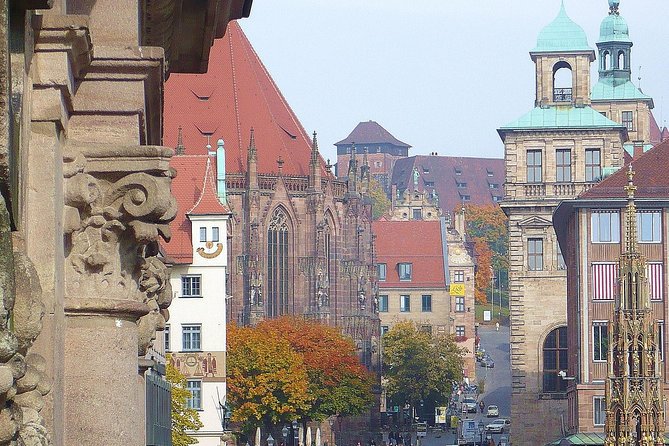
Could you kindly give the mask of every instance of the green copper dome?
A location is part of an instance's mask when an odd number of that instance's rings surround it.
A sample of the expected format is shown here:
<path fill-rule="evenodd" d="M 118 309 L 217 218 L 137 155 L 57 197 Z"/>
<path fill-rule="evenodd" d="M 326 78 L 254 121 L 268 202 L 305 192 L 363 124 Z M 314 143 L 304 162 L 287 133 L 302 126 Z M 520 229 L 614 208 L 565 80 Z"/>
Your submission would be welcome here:
<path fill-rule="evenodd" d="M 563 3 L 557 17 L 547 26 L 541 31 L 538 37 L 536 48 L 531 52 L 562 52 L 585 51 L 592 51 L 588 44 L 587 37 L 583 29 L 567 16 Z"/>
<path fill-rule="evenodd" d="M 631 42 L 629 35 L 629 29 L 626 22 L 622 16 L 620 16 L 616 8 L 614 13 L 614 9 L 602 22 L 600 28 L 599 42 Z"/>

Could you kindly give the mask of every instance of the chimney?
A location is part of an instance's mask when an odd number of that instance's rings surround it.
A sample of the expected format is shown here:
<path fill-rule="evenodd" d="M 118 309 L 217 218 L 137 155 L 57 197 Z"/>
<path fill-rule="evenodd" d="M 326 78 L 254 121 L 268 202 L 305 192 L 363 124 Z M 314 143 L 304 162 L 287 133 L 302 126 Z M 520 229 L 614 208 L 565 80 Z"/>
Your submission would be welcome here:
<path fill-rule="evenodd" d="M 224 140 L 219 138 L 217 142 L 216 159 L 217 183 L 217 195 L 219 199 L 222 204 L 227 205 L 226 183 L 225 174 L 225 155 Z"/>
<path fill-rule="evenodd" d="M 636 159 L 644 153 L 644 146 L 643 141 L 638 140 L 634 140 L 636 141 L 633 141 L 633 159 Z"/>

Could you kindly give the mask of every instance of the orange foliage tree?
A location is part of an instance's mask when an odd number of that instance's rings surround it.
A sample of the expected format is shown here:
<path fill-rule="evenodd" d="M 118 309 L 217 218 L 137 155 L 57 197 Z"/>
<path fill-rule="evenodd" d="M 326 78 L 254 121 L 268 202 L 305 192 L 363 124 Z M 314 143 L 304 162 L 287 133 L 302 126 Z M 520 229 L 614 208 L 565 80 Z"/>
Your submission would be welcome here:
<path fill-rule="evenodd" d="M 476 256 L 477 268 L 475 276 L 475 298 L 478 302 L 483 304 L 487 303 L 487 298 L 486 291 L 490 285 L 492 262 L 492 251 L 485 239 L 478 237 L 473 237 L 474 247 Z"/>
<path fill-rule="evenodd" d="M 303 356 L 304 362 L 309 380 L 309 392 L 312 404 L 309 409 L 302 414 L 305 419 L 320 421 L 334 414 L 348 415 L 358 415 L 368 410 L 373 401 L 371 390 L 374 378 L 360 363 L 352 340 L 343 336 L 337 328 L 295 317 L 282 317 L 263 321 L 258 327 L 262 331 L 280 336 L 291 344 L 292 348 Z"/>
<path fill-rule="evenodd" d="M 247 431 L 260 424 L 267 426 L 281 422 L 288 422 L 311 407 L 312 398 L 308 391 L 308 375 L 302 356 L 292 348 L 289 342 L 275 334 L 261 331 L 255 328 L 241 328 L 229 323 L 227 335 L 227 397 L 232 409 L 232 421 L 241 422 Z"/>

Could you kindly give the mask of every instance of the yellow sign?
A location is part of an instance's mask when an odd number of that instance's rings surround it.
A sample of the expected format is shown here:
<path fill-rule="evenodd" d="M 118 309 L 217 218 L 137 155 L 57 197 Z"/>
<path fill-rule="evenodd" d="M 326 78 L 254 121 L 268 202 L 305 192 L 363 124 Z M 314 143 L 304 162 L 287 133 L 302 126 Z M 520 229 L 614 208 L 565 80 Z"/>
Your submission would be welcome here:
<path fill-rule="evenodd" d="M 453 296 L 464 296 L 465 294 L 465 284 L 463 283 L 452 283 L 450 286 L 450 295 Z"/>

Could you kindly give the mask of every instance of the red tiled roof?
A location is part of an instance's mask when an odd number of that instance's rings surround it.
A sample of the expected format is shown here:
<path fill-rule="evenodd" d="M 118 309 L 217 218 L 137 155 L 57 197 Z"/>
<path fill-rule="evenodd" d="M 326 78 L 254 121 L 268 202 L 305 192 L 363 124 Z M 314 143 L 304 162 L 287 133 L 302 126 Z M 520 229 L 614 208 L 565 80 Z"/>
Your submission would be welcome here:
<path fill-rule="evenodd" d="M 212 142 L 223 137 L 226 147 L 226 171 L 233 173 L 245 172 L 250 131 L 254 127 L 258 159 L 258 173 L 278 172 L 277 160 L 280 156 L 284 160 L 283 175 L 308 175 L 311 150 L 311 140 L 237 23 L 233 21 L 229 25 L 224 38 L 216 40 L 210 54 L 209 71 L 205 74 L 172 74 L 165 85 L 164 144 L 173 148 L 177 145 L 178 131 L 181 126 L 186 154 L 206 154 L 207 133 Z M 321 159 L 322 175 L 326 175 L 325 162 Z"/>
<path fill-rule="evenodd" d="M 397 139 L 388 131 L 376 122 L 371 120 L 366 122 L 360 122 L 344 140 L 335 143 L 335 145 L 347 145 L 355 143 L 356 145 L 386 143 L 401 147 L 411 147 L 411 146 Z"/>
<path fill-rule="evenodd" d="M 662 132 L 659 127 L 652 111 L 650 113 L 650 143 L 654 145 L 662 142 Z"/>
<path fill-rule="evenodd" d="M 187 213 L 191 215 L 201 215 L 224 214 L 229 213 L 229 209 L 220 202 L 217 195 L 217 190 L 215 176 L 214 174 L 215 168 L 212 161 L 212 157 L 207 157 L 203 186 L 200 196 L 193 206 Z"/>
<path fill-rule="evenodd" d="M 375 250 L 377 263 L 387 263 L 387 280 L 379 283 L 380 288 L 394 288 L 445 287 L 444 267 L 441 234 L 441 226 L 440 221 L 379 221 L 372 222 L 372 231 L 376 235 Z M 399 281 L 397 263 L 412 263 L 412 281 Z"/>
<path fill-rule="evenodd" d="M 445 211 L 451 212 L 462 205 L 464 196 L 468 196 L 469 200 L 464 203 L 479 205 L 496 203 L 492 196 L 503 197 L 503 187 L 505 179 L 505 167 L 503 159 L 439 156 L 425 156 L 421 155 L 397 160 L 394 166 L 391 184 L 397 185 L 398 192 L 406 189 L 413 190 L 413 170 L 415 166 L 418 170 L 419 174 L 418 190 L 432 190 L 432 187 L 426 187 L 426 183 L 434 183 L 434 187 L 439 197 L 440 207 Z"/>
<path fill-rule="evenodd" d="M 665 126 L 662 130 L 661 135 L 661 141 L 665 141 L 665 140 L 669 139 L 669 129 L 666 127 Z"/>
<path fill-rule="evenodd" d="M 669 139 L 646 152 L 631 163 L 636 174 L 633 180 L 638 189 L 634 195 L 638 198 L 669 198 L 669 176 L 667 172 L 669 168 Z M 628 184 L 627 169 L 623 168 L 608 177 L 578 197 L 585 199 L 612 198 L 624 198 L 628 197 L 623 187 Z"/>
<path fill-rule="evenodd" d="M 170 242 L 163 244 L 166 255 L 177 263 L 192 263 L 191 221 L 186 217 L 188 213 L 203 195 L 203 188 L 208 155 L 186 155 L 182 156 L 174 156 L 169 163 L 178 172 L 172 183 L 172 192 L 176 197 L 178 209 L 175 219 L 170 224 L 172 235 Z"/>

